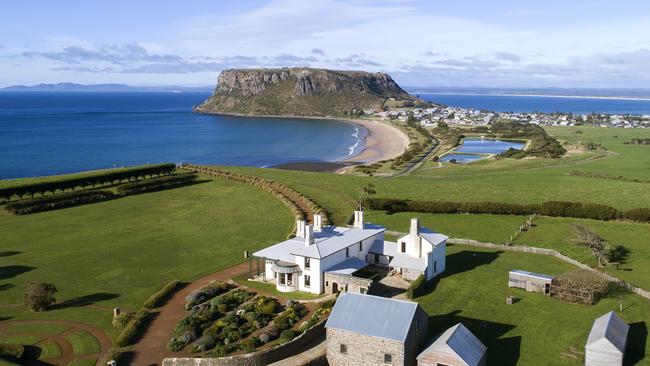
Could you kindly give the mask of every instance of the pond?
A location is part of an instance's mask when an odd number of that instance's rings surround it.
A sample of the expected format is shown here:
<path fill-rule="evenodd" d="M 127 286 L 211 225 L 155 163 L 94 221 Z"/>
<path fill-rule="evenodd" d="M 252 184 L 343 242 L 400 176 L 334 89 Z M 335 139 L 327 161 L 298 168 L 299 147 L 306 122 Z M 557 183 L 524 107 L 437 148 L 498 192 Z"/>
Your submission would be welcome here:
<path fill-rule="evenodd" d="M 453 154 L 448 154 L 440 158 L 441 163 L 442 162 L 448 162 L 451 160 L 455 160 L 457 164 L 458 163 L 462 164 L 464 163 L 468 163 L 484 158 L 484 157 L 480 155 L 460 154 L 455 154 L 451 153 Z"/>
<path fill-rule="evenodd" d="M 457 152 L 480 154 L 499 154 L 511 148 L 521 150 L 526 143 L 522 142 L 501 140 L 473 138 L 465 138 L 460 148 L 456 149 Z"/>

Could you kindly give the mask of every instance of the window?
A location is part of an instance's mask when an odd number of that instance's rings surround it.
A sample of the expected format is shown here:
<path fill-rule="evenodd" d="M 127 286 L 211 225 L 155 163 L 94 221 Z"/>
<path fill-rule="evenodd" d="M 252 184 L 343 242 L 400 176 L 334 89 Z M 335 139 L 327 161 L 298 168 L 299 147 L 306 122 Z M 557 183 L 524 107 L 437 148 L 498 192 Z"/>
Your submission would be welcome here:
<path fill-rule="evenodd" d="M 393 363 L 392 362 L 392 355 L 390 354 L 384 354 L 384 363 L 389 364 Z"/>
<path fill-rule="evenodd" d="M 346 258 L 350 257 L 349 256 L 349 248 L 346 248 L 345 253 Z"/>
<path fill-rule="evenodd" d="M 284 274 L 280 274 L 278 278 L 279 278 L 279 283 L 280 285 L 284 285 L 285 283 L 285 276 Z"/>
<path fill-rule="evenodd" d="M 304 268 L 306 269 L 310 269 L 310 259 L 311 258 L 305 257 L 305 263 Z"/>
<path fill-rule="evenodd" d="M 434 261 L 433 272 L 436 273 L 437 273 L 437 261 Z"/>
<path fill-rule="evenodd" d="M 358 245 L 359 246 L 359 250 L 360 252 L 363 251 L 363 243 L 361 242 L 359 242 Z"/>
<path fill-rule="evenodd" d="M 406 243 L 404 242 L 399 243 L 401 244 L 401 252 L 404 253 L 406 252 Z"/>
<path fill-rule="evenodd" d="M 309 275 L 305 275 L 304 278 L 304 286 L 306 287 L 310 287 L 310 277 Z"/>
<path fill-rule="evenodd" d="M 340 344 L 340 353 L 343 354 L 347 354 L 347 346 L 344 344 Z"/>
<path fill-rule="evenodd" d="M 380 262 L 380 258 L 379 254 L 374 254 L 374 259 L 375 263 L 379 263 Z"/>

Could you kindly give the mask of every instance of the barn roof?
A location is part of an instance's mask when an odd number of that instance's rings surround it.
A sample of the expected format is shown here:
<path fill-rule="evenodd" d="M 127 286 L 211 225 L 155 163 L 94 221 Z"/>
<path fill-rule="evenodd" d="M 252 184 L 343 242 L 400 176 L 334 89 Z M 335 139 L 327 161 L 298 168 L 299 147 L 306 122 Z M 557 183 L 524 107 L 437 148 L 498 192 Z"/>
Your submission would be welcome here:
<path fill-rule="evenodd" d="M 485 345 L 477 338 L 462 324 L 458 324 L 448 329 L 444 332 L 428 347 L 417 356 L 418 360 L 430 353 L 440 353 L 445 354 L 454 353 L 460 358 L 469 366 L 474 366 L 479 365 L 487 349 Z"/>
<path fill-rule="evenodd" d="M 418 304 L 414 302 L 348 292 L 339 296 L 325 326 L 329 328 L 342 330 L 364 335 L 403 342 L 407 339 L 408 332 L 415 316 Z"/>
<path fill-rule="evenodd" d="M 541 278 L 539 279 L 549 280 L 553 280 L 554 276 L 543 274 L 536 273 L 522 270 L 510 270 L 509 272 L 518 274 L 530 277 Z"/>
<path fill-rule="evenodd" d="M 614 311 L 610 311 L 595 320 L 592 327 L 585 348 L 603 339 L 607 340 L 621 352 L 625 351 L 627 336 L 629 327 Z"/>

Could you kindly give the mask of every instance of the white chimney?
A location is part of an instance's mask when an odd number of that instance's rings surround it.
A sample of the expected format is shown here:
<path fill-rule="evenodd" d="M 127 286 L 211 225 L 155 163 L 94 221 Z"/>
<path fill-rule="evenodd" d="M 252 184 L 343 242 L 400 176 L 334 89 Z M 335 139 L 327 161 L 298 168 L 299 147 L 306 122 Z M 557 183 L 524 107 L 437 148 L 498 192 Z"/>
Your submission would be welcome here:
<path fill-rule="evenodd" d="M 297 220 L 296 223 L 296 237 L 303 238 L 305 237 L 305 228 L 306 224 L 305 220 Z"/>
<path fill-rule="evenodd" d="M 321 232 L 323 228 L 323 218 L 320 213 L 314 215 L 314 231 L 317 232 Z"/>
<path fill-rule="evenodd" d="M 311 224 L 307 225 L 306 224 L 305 235 L 304 234 L 305 241 L 305 246 L 308 246 L 314 243 L 314 226 Z"/>
<path fill-rule="evenodd" d="M 419 237 L 420 230 L 419 219 L 417 218 L 412 218 L 411 220 L 410 231 L 410 235 L 414 241 Z"/>
<path fill-rule="evenodd" d="M 362 211 L 355 211 L 354 214 L 354 227 L 357 228 L 363 229 L 364 227 L 364 212 Z"/>

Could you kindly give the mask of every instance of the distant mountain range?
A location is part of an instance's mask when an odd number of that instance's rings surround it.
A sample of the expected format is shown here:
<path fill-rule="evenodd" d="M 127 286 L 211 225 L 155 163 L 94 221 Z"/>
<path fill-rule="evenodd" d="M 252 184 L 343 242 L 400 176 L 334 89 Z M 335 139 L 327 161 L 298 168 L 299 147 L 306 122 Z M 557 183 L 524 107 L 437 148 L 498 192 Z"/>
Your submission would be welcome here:
<path fill-rule="evenodd" d="M 424 94 L 428 93 L 441 94 L 472 94 L 489 95 L 548 96 L 563 96 L 586 97 L 635 98 L 650 98 L 650 89 L 634 88 L 593 88 L 555 88 L 551 87 L 547 88 L 499 88 L 477 87 L 404 87 L 410 94 Z"/>
<path fill-rule="evenodd" d="M 17 85 L 0 88 L 0 92 L 137 92 L 135 91 L 144 92 L 212 92 L 215 87 L 209 86 L 200 86 L 194 87 L 170 85 L 162 86 L 134 86 L 123 84 L 110 83 L 102 84 L 88 84 L 66 83 L 44 84 L 44 83 L 29 86 L 23 85 Z"/>

